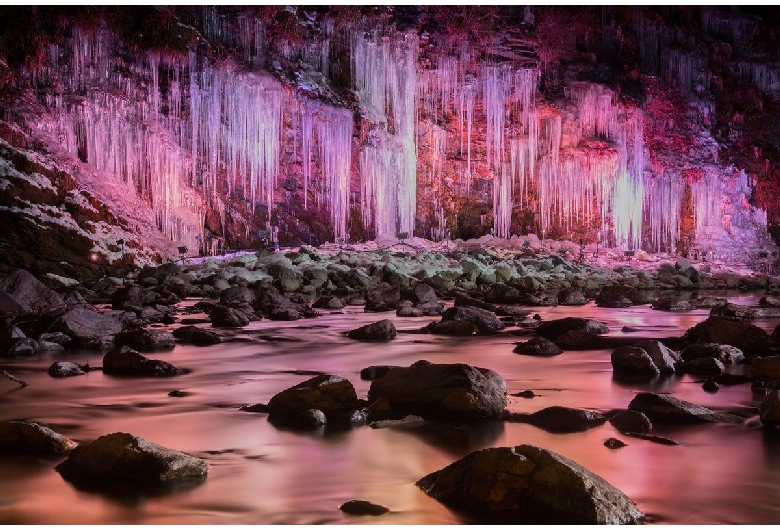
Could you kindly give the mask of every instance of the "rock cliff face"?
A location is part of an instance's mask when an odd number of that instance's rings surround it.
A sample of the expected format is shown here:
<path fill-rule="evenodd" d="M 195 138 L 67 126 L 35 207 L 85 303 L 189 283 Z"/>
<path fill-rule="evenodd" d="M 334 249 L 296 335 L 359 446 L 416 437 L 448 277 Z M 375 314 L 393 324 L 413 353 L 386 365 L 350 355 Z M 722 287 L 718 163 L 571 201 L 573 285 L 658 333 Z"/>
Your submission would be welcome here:
<path fill-rule="evenodd" d="M 729 261 L 754 259 L 776 250 L 768 234 L 780 226 L 778 158 L 780 67 L 777 61 L 778 26 L 767 12 L 699 6 L 658 8 L 517 6 L 345 7 L 137 7 L 8 7 L 0 18 L 0 219 L 12 229 L 0 234 L 0 244 L 12 257 L 0 266 L 62 272 L 61 263 L 71 263 L 79 275 L 177 258 L 176 246 L 205 253 L 227 248 L 254 247 L 275 235 L 282 245 L 368 239 L 405 233 L 433 239 L 533 233 L 632 249 L 703 254 Z"/>

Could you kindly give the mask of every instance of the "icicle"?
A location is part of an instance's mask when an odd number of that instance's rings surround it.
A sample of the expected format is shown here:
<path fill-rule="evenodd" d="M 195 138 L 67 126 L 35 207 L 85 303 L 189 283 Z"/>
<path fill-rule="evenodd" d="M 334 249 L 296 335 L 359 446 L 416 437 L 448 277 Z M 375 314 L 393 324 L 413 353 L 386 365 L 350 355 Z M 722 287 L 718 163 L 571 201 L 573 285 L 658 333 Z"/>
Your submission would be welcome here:
<path fill-rule="evenodd" d="M 416 72 L 418 41 L 416 35 L 391 32 L 386 35 L 378 30 L 369 33 L 354 31 L 351 40 L 353 82 L 360 96 L 362 113 L 384 130 L 375 132 L 375 144 L 364 148 L 365 154 L 361 153 L 361 177 L 363 194 L 372 193 L 362 200 L 363 216 L 366 220 L 368 210 L 374 213 L 373 225 L 377 236 L 395 235 L 399 232 L 413 233 L 416 213 L 416 147 L 414 142 L 416 109 Z M 387 123 L 385 116 L 392 116 L 392 123 Z M 375 181 L 365 185 L 366 179 Z"/>
<path fill-rule="evenodd" d="M 353 124 L 352 115 L 350 111 L 346 109 L 327 106 L 323 105 L 317 116 L 316 125 L 319 148 L 319 155 L 330 207 L 335 239 L 347 237 L 346 221 L 348 216 L 349 202 L 349 188 Z"/>

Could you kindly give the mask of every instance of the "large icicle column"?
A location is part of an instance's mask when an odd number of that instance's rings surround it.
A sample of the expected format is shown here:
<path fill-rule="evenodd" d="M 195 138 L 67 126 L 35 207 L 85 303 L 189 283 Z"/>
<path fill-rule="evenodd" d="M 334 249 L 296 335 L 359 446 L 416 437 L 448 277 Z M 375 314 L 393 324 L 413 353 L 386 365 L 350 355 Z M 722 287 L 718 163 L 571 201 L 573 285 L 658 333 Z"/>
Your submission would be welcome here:
<path fill-rule="evenodd" d="M 412 236 L 415 227 L 417 168 L 415 145 L 416 93 L 418 38 L 415 34 L 381 30 L 365 31 L 358 30 L 353 32 L 351 39 L 351 62 L 354 85 L 360 98 L 361 112 L 364 118 L 373 124 L 368 141 L 360 153 L 360 167 L 362 187 L 362 215 L 366 226 L 373 226 L 376 237 L 393 236 L 402 231 Z"/>

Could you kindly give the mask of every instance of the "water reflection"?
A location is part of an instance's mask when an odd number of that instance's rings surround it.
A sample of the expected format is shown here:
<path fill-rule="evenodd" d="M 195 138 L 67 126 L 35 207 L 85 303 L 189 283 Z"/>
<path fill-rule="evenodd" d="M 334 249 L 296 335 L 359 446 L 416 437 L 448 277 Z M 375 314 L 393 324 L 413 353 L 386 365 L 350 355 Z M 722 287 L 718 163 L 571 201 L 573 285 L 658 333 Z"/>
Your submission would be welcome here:
<path fill-rule="evenodd" d="M 270 424 L 266 414 L 240 411 L 243 405 L 268 402 L 272 396 L 321 372 L 349 378 L 363 399 L 371 383 L 358 377 L 365 366 L 384 364 L 408 366 L 421 358 L 436 363 L 466 363 L 496 370 L 507 382 L 509 411 L 528 414 L 555 405 L 606 412 L 626 408 L 638 391 L 664 392 L 714 410 L 749 410 L 760 401 L 747 384 L 725 386 L 713 394 L 702 391 L 700 379 L 681 374 L 634 381 L 613 378 L 609 349 L 567 352 L 549 359 L 512 354 L 515 342 L 528 339 L 514 334 L 512 328 L 491 337 L 458 338 L 402 333 L 388 344 L 362 344 L 345 338 L 345 331 L 384 318 L 392 318 L 400 330 L 416 330 L 437 318 L 398 318 L 390 314 L 366 313 L 352 306 L 312 321 L 282 322 L 258 321 L 242 330 L 229 331 L 232 341 L 204 348 L 180 344 L 173 350 L 149 355 L 192 370 L 188 374 L 170 378 L 111 378 L 98 371 L 70 379 L 52 379 L 45 371 L 57 357 L 46 354 L 27 359 L 15 359 L 2 366 L 30 384 L 25 388 L 0 380 L 0 420 L 27 419 L 42 423 L 82 443 L 112 432 L 129 432 L 161 445 L 200 456 L 212 466 L 206 481 L 195 488 L 159 496 L 136 496 L 131 503 L 75 489 L 53 469 L 60 460 L 0 458 L 0 524 L 280 524 L 284 523 L 443 524 L 474 522 L 450 511 L 413 486 L 420 478 L 479 448 L 530 443 L 561 453 L 609 481 L 636 501 L 652 522 L 683 524 L 771 524 L 777 520 L 780 492 L 780 441 L 775 433 L 765 433 L 753 423 L 738 425 L 656 426 L 652 433 L 673 439 L 682 445 L 670 446 L 623 436 L 608 423 L 580 433 L 553 434 L 528 424 L 487 422 L 465 426 L 440 424 L 400 429 L 362 427 L 350 430 L 305 433 L 280 430 Z M 578 307 L 531 308 L 547 319 L 579 315 L 608 323 L 610 347 L 646 339 L 672 340 L 708 316 L 708 309 L 676 314 L 651 310 L 648 306 L 604 310 L 591 304 Z M 343 514 L 337 506 L 355 497 L 384 505 L 392 512 L 377 518 L 357 518 Z M 95 352 L 80 351 L 64 356 L 99 367 L 103 357 Z M 613 451 L 602 444 L 609 437 L 621 438 L 628 446 Z M 765 319 L 755 323 L 770 332 L 779 320 Z M 537 395 L 529 399 L 510 395 L 531 389 Z M 739 304 L 757 303 L 758 295 L 751 299 L 741 292 Z M 743 374 L 746 367 L 734 366 L 728 371 Z M 185 397 L 169 396 L 171 390 L 181 390 Z M 636 328 L 638 332 L 622 332 L 624 326 Z"/>

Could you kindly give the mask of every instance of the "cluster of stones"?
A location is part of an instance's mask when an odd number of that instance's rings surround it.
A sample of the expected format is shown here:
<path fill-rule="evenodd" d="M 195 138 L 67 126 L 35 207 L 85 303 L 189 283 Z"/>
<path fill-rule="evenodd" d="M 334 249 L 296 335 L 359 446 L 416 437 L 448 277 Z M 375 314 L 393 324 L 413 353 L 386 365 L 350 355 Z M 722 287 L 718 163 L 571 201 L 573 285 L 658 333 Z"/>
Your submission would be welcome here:
<path fill-rule="evenodd" d="M 676 340 L 679 352 L 658 340 L 642 340 L 618 345 L 610 355 L 615 376 L 633 378 L 661 377 L 680 372 L 706 377 L 705 390 L 717 389 L 718 384 L 753 383 L 752 389 L 766 393 L 758 412 L 765 429 L 780 428 L 780 326 L 770 335 L 748 320 L 780 315 L 777 287 L 769 278 L 706 277 L 684 260 L 660 268 L 655 275 L 623 266 L 607 272 L 569 263 L 557 256 L 539 257 L 530 250 L 507 258 L 481 250 L 448 255 L 423 251 L 413 259 L 386 251 L 327 255 L 305 246 L 295 253 L 242 256 L 222 265 L 215 261 L 184 267 L 175 264 L 143 269 L 131 283 L 106 277 L 88 288 L 48 277 L 47 286 L 21 269 L 0 282 L 0 312 L 8 316 L 0 330 L 0 356 L 13 357 L 60 351 L 70 346 L 105 351 L 101 368 L 105 373 L 140 376 L 177 376 L 188 370 L 139 353 L 169 350 L 179 341 L 202 345 L 220 343 L 220 334 L 195 324 L 210 324 L 212 328 L 240 328 L 260 319 L 298 320 L 355 304 L 368 312 L 395 312 L 399 317 L 436 316 L 441 318 L 414 332 L 467 336 L 499 333 L 509 325 L 527 329 L 537 337 L 515 345 L 514 353 L 547 357 L 573 350 L 610 348 L 609 328 L 599 321 L 574 317 L 545 321 L 516 306 L 579 305 L 593 301 L 604 308 L 652 303 L 655 309 L 671 311 L 711 308 L 711 316 Z M 519 421 L 553 432 L 578 432 L 610 422 L 623 434 L 672 445 L 675 441 L 650 434 L 654 423 L 739 422 L 741 417 L 715 411 L 662 394 L 638 393 L 623 411 L 609 413 L 552 406 L 527 415 L 506 411 L 506 382 L 494 370 L 462 364 L 435 364 L 422 360 L 408 366 L 366 366 L 360 377 L 372 381 L 366 399 L 359 398 L 351 382 L 335 374 L 321 374 L 279 393 L 268 402 L 246 405 L 243 410 L 267 414 L 270 422 L 280 428 L 303 429 L 416 426 L 431 422 Z M 644 516 L 630 499 L 598 476 L 552 451 L 530 445 L 480 450 L 417 482 L 420 488 L 445 503 L 473 513 L 509 516 L 508 520 L 621 524 L 639 521 Z M 157 485 L 174 480 L 204 479 L 209 466 L 199 458 L 161 447 L 127 433 L 112 433 L 82 447 L 31 421 L 0 424 L 0 448 L 71 456 L 56 468 L 67 480 L 90 487 L 110 484 L 115 476 L 130 484 Z M 659 288 L 685 289 L 691 286 L 759 287 L 769 290 L 757 308 L 738 306 L 714 297 L 694 298 L 686 305 L 667 304 L 657 294 Z M 354 341 L 391 342 L 398 333 L 392 320 L 384 318 L 346 333 Z M 207 315 L 203 321 L 184 318 L 172 333 L 148 327 L 154 323 L 178 323 L 177 304 L 185 297 L 209 297 L 192 308 Z M 53 378 L 79 375 L 94 367 L 58 361 L 48 371 Z M 341 505 L 345 513 L 384 513 L 386 509 L 359 500 Z M 725 366 L 749 362 L 752 376 L 731 376 Z M 605 443 L 614 449 L 626 444 L 614 438 Z M 97 310 L 98 303 L 110 303 L 110 309 Z M 441 300 L 454 301 L 448 309 Z"/>

